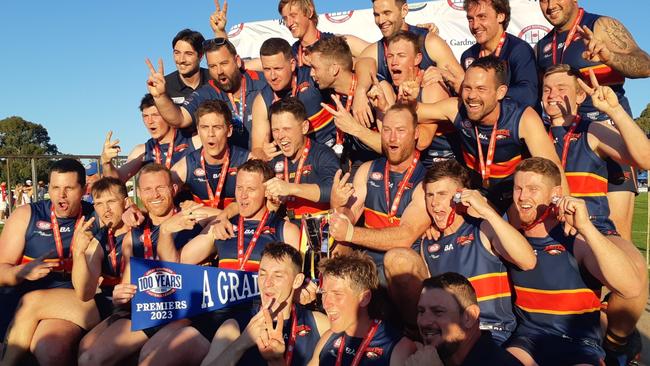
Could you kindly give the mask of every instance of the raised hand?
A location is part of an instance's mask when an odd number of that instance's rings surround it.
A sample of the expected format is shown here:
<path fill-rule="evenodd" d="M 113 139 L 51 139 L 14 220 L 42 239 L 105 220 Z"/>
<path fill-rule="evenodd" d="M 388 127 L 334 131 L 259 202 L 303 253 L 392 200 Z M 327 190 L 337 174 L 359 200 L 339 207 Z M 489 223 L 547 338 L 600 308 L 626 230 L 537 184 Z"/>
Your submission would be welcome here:
<path fill-rule="evenodd" d="M 213 222 L 210 227 L 209 232 L 212 236 L 214 240 L 226 240 L 234 237 L 234 231 L 232 223 L 227 219 L 224 214 L 224 217 L 219 217 L 215 220 Z"/>
<path fill-rule="evenodd" d="M 145 61 L 148 67 L 150 73 L 147 82 L 147 87 L 150 94 L 155 98 L 166 94 L 166 82 L 164 76 L 164 67 L 163 62 L 161 57 L 158 62 L 159 69 L 156 70 L 150 60 L 147 58 Z"/>
<path fill-rule="evenodd" d="M 145 217 L 141 210 L 132 202 L 130 198 L 128 200 L 127 208 L 122 215 L 122 220 L 125 225 L 132 228 L 137 227 L 145 221 Z"/>
<path fill-rule="evenodd" d="M 285 180 L 275 177 L 263 183 L 266 188 L 266 195 L 272 197 L 284 197 L 292 195 L 290 183 L 286 182 Z"/>
<path fill-rule="evenodd" d="M 355 119 L 363 124 L 369 128 L 374 120 L 374 118 L 371 106 L 370 106 L 368 97 L 365 92 L 359 89 L 355 92 L 351 108 L 352 113 Z"/>
<path fill-rule="evenodd" d="M 369 91 L 367 92 L 367 96 L 372 106 L 383 113 L 389 108 L 388 102 L 382 88 L 381 87 L 377 78 L 376 75 L 372 75 L 373 84 Z"/>
<path fill-rule="evenodd" d="M 619 100 L 613 90 L 609 87 L 600 85 L 593 71 L 590 68 L 589 73 L 592 87 L 590 87 L 582 80 L 578 77 L 578 82 L 581 88 L 592 98 L 592 102 L 595 107 L 602 112 L 610 115 L 614 110 L 620 106 Z"/>
<path fill-rule="evenodd" d="M 582 54 L 582 57 L 586 60 L 593 62 L 599 62 L 607 64 L 610 61 L 612 52 L 607 47 L 606 43 L 596 38 L 592 30 L 585 25 L 578 27 L 578 31 L 581 35 L 586 49 Z"/>
<path fill-rule="evenodd" d="M 432 345 L 423 345 L 416 342 L 417 351 L 407 358 L 404 364 L 406 366 L 442 366 L 443 364 L 439 356 L 436 348 Z"/>
<path fill-rule="evenodd" d="M 464 189 L 460 195 L 460 201 L 463 206 L 473 209 L 479 217 L 485 218 L 490 214 L 496 212 L 489 204 L 486 198 L 479 193 L 479 191 L 475 190 Z"/>
<path fill-rule="evenodd" d="M 335 110 L 330 106 L 324 103 L 320 105 L 335 117 L 334 121 L 338 129 L 345 133 L 350 134 L 355 136 L 358 135 L 358 129 L 361 125 L 352 115 L 351 113 L 347 111 L 340 101 L 338 95 L 333 94 L 332 98 L 336 105 L 337 109 Z"/>
<path fill-rule="evenodd" d="M 114 287 L 113 294 L 113 304 L 119 306 L 128 303 L 134 296 L 137 290 L 137 286 L 132 284 L 118 284 Z"/>
<path fill-rule="evenodd" d="M 20 268 L 15 277 L 21 282 L 24 280 L 35 281 L 44 277 L 48 275 L 53 269 L 57 268 L 60 264 L 60 260 L 50 260 L 46 261 L 46 258 L 54 254 L 54 250 L 51 251 L 27 263 L 17 266 Z"/>
<path fill-rule="evenodd" d="M 274 326 L 270 312 L 268 309 L 262 309 L 265 329 L 266 330 L 261 332 L 257 342 L 258 349 L 263 358 L 268 361 L 284 359 L 285 343 L 283 333 L 284 320 L 281 312 L 278 313 L 276 321 L 276 326 Z"/>
<path fill-rule="evenodd" d="M 106 136 L 106 137 L 101 154 L 100 163 L 102 164 L 111 162 L 113 158 L 117 157 L 121 151 L 119 144 L 119 139 L 111 141 L 112 135 L 112 131 L 109 131 Z"/>
<path fill-rule="evenodd" d="M 294 302 L 300 303 L 302 305 L 307 305 L 313 303 L 317 299 L 318 285 L 309 278 L 305 278 L 303 285 L 299 288 L 297 290 L 294 294 Z"/>
<path fill-rule="evenodd" d="M 223 37 L 226 33 L 225 31 L 227 23 L 227 13 L 228 5 L 227 0 L 224 0 L 223 7 L 220 7 L 219 0 L 215 0 L 215 12 L 211 14 L 209 19 L 210 25 L 216 37 Z"/>
<path fill-rule="evenodd" d="M 344 241 L 349 242 L 352 237 L 354 228 L 348 217 L 345 215 L 336 212 L 331 214 L 329 220 L 329 233 L 331 237 L 338 241 Z"/>
<path fill-rule="evenodd" d="M 569 196 L 563 196 L 557 204 L 558 210 L 558 217 L 560 221 L 564 222 L 574 228 L 579 232 L 585 229 L 589 225 L 591 224 L 585 201 L 580 199 Z"/>
<path fill-rule="evenodd" d="M 271 142 L 264 142 L 263 144 L 264 160 L 269 161 L 273 159 L 273 158 L 282 154 L 282 152 L 279 148 L 278 144 L 275 140 Z"/>
<path fill-rule="evenodd" d="M 354 189 L 353 184 L 348 182 L 351 176 L 349 172 L 348 172 L 341 176 L 342 170 L 338 169 L 334 176 L 333 180 L 330 197 L 330 205 L 332 209 L 340 207 L 345 206 L 350 198 L 354 193 Z"/>
<path fill-rule="evenodd" d="M 438 35 L 439 33 L 439 29 L 435 23 L 425 23 L 421 24 L 417 24 L 416 26 L 420 28 L 425 28 L 429 30 L 429 33 L 432 33 Z"/>
<path fill-rule="evenodd" d="M 197 212 L 204 205 L 197 203 L 191 207 L 176 214 L 164 221 L 161 225 L 161 230 L 168 233 L 174 233 L 179 232 L 185 230 L 189 230 L 193 228 L 199 221 L 207 217 L 207 215 L 202 213 Z"/>
<path fill-rule="evenodd" d="M 91 217 L 88 221 L 85 221 L 85 217 L 81 216 L 81 222 L 80 227 L 74 231 L 72 241 L 73 255 L 76 256 L 84 255 L 94 237 L 91 228 L 95 221 L 95 217 Z"/>
<path fill-rule="evenodd" d="M 424 75 L 419 72 L 415 79 L 405 81 L 399 86 L 397 99 L 402 103 L 409 104 L 413 104 L 417 103 L 417 99 L 420 92 L 421 84 L 422 86 Z"/>

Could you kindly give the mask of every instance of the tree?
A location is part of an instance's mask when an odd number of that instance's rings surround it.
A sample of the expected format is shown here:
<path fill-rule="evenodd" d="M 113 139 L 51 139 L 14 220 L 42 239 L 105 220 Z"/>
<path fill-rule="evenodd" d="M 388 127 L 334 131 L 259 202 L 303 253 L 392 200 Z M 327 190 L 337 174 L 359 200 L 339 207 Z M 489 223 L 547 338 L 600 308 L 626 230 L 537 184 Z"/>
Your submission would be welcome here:
<path fill-rule="evenodd" d="M 635 119 L 636 122 L 639 126 L 646 134 L 650 134 L 650 104 L 648 104 L 645 109 L 637 119 Z"/>
<path fill-rule="evenodd" d="M 56 145 L 50 143 L 50 138 L 46 129 L 42 125 L 26 121 L 20 117 L 14 116 L 0 120 L 0 156 L 13 155 L 59 155 Z M 11 159 L 10 166 L 12 183 L 23 182 L 28 179 L 32 179 L 30 159 Z M 47 175 L 51 161 L 47 159 L 36 159 L 36 167 L 37 179 L 47 181 Z M 7 181 L 7 177 L 6 160 L 3 159 L 0 169 L 0 181 Z"/>

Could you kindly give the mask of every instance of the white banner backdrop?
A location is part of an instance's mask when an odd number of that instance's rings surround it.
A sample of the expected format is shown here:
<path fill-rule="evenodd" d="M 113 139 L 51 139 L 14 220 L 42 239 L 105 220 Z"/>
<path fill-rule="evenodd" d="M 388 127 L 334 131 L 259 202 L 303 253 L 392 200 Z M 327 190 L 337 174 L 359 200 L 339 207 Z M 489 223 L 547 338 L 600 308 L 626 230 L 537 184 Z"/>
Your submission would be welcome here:
<path fill-rule="evenodd" d="M 406 19 L 409 24 L 434 23 L 438 26 L 440 36 L 447 41 L 457 58 L 476 41 L 469 31 L 465 12 L 462 8 L 463 0 L 438 0 L 409 4 L 409 12 Z M 241 23 L 230 28 L 229 37 L 242 57 L 258 57 L 261 44 L 270 37 L 281 37 L 293 44 L 295 40 L 280 19 L 264 21 Z M 369 42 L 374 42 L 381 38 L 381 34 L 374 22 L 372 9 L 363 9 L 319 15 L 319 30 L 343 35 L 348 34 L 357 36 Z M 511 19 L 507 31 L 512 34 L 516 35 L 534 45 L 552 29 L 543 16 L 537 0 L 510 0 L 511 12 Z"/>

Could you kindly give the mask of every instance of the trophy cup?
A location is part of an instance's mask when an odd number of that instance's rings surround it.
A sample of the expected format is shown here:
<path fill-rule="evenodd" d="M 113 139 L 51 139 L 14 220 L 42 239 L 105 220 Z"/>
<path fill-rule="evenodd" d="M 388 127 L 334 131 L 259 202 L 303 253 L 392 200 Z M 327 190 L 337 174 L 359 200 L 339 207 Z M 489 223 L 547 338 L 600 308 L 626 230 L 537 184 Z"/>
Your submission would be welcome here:
<path fill-rule="evenodd" d="M 317 268 L 321 258 L 328 258 L 330 253 L 329 220 L 329 212 L 317 215 L 305 214 L 301 218 L 303 230 L 302 234 L 306 237 L 306 248 L 303 263 L 303 273 L 314 282 L 318 281 L 319 275 Z"/>

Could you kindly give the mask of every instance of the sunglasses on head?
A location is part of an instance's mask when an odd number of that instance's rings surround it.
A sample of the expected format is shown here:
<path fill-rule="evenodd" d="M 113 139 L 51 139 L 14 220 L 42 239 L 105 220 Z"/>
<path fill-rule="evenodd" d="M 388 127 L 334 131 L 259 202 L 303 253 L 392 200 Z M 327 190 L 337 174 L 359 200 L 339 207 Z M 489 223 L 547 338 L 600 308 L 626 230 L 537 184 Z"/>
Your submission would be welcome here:
<path fill-rule="evenodd" d="M 227 38 L 217 37 L 219 38 L 210 39 L 203 41 L 202 46 L 204 50 L 207 49 L 215 47 L 219 47 L 229 43 L 229 42 Z"/>

